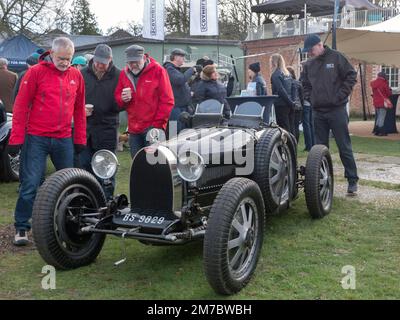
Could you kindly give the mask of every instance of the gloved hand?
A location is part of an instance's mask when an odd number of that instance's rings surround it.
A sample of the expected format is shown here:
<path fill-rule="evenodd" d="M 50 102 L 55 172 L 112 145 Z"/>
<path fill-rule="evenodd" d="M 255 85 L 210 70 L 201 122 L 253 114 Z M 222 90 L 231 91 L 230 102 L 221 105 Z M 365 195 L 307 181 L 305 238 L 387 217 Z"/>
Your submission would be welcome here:
<path fill-rule="evenodd" d="M 86 145 L 78 144 L 74 144 L 74 149 L 76 154 L 80 154 L 82 151 L 86 149 Z"/>
<path fill-rule="evenodd" d="M 7 150 L 8 154 L 12 156 L 13 157 L 17 156 L 22 148 L 23 145 L 21 144 L 17 145 L 8 145 Z"/>
<path fill-rule="evenodd" d="M 195 67 L 194 65 L 195 70 L 197 73 L 201 73 L 203 69 L 204 68 L 200 65 L 196 65 Z"/>

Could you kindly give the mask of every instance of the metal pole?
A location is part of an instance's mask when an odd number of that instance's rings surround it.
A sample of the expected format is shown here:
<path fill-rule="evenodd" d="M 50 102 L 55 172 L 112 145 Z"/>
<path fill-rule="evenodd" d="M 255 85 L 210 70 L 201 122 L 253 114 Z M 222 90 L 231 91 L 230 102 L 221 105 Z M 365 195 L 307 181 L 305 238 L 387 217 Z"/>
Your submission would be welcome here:
<path fill-rule="evenodd" d="M 307 31 L 308 26 L 307 19 L 307 5 L 305 2 L 304 9 L 304 34 L 305 34 L 309 33 Z"/>
<path fill-rule="evenodd" d="M 165 40 L 163 40 L 162 43 L 162 55 L 161 59 L 162 63 L 166 62 L 164 61 L 165 55 L 164 51 L 165 53 Z"/>
<path fill-rule="evenodd" d="M 336 38 L 337 32 L 337 18 L 339 11 L 340 5 L 339 0 L 335 0 L 334 9 L 334 13 L 332 31 L 332 48 L 336 50 L 337 48 L 337 36 Z"/>
<path fill-rule="evenodd" d="M 366 99 L 365 84 L 365 80 L 363 67 L 361 63 L 359 63 L 360 79 L 362 99 L 363 111 L 363 117 L 364 121 L 367 121 L 366 104 Z"/>
<path fill-rule="evenodd" d="M 218 34 L 217 39 L 217 63 L 218 67 L 220 64 L 220 60 L 219 62 L 220 58 L 220 37 Z"/>

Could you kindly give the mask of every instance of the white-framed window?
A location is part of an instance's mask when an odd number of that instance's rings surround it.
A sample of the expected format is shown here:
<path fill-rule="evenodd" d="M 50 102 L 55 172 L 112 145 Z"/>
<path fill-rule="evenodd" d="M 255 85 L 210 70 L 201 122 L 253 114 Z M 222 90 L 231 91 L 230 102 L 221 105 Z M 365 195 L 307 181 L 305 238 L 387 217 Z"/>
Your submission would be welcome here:
<path fill-rule="evenodd" d="M 392 67 L 382 66 L 382 71 L 387 75 L 389 80 L 389 84 L 391 88 L 398 88 L 399 86 L 399 68 Z"/>
<path fill-rule="evenodd" d="M 306 51 L 306 53 L 301 52 L 300 57 L 300 62 L 306 61 L 309 57 L 309 55 Z"/>

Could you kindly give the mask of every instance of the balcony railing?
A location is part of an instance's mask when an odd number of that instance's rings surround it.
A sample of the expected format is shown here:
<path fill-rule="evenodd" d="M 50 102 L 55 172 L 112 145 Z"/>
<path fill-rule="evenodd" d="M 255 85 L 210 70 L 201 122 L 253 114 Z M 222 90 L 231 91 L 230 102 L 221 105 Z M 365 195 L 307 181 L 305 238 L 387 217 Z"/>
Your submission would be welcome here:
<path fill-rule="evenodd" d="M 326 32 L 331 29 L 333 21 L 333 14 L 328 16 L 310 17 L 306 19 L 295 19 L 288 21 L 283 21 L 278 23 L 266 24 L 258 28 L 249 30 L 248 34 L 247 41 L 265 39 L 271 39 L 299 35 L 303 35 L 311 33 L 317 33 Z M 337 24 L 339 28 L 355 28 L 368 26 L 383 22 L 399 14 L 399 9 L 380 9 L 356 11 L 354 10 L 348 10 L 342 11 L 338 16 Z"/>

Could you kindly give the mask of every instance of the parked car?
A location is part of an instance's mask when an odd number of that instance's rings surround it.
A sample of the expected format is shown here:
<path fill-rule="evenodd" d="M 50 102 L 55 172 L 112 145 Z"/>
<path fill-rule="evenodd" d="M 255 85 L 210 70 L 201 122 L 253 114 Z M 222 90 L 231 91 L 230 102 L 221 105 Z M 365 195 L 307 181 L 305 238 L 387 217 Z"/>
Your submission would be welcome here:
<path fill-rule="evenodd" d="M 4 108 L 0 105 L 0 181 L 9 182 L 14 181 L 18 181 L 19 177 L 19 163 L 20 165 L 19 155 L 14 157 L 8 154 L 7 149 L 9 138 L 11 134 L 12 122 L 12 114 L 6 113 Z"/>
<path fill-rule="evenodd" d="M 146 245 L 180 245 L 197 240 L 204 241 L 204 266 L 206 276 L 212 288 L 219 294 L 230 295 L 239 292 L 250 280 L 256 268 L 264 240 L 265 219 L 266 215 L 283 212 L 297 197 L 299 188 L 304 187 L 307 205 L 312 218 L 322 218 L 330 212 L 332 206 L 333 188 L 332 160 L 328 148 L 316 145 L 309 154 L 306 167 L 298 167 L 295 137 L 271 121 L 273 97 L 266 97 L 269 106 L 264 107 L 255 102 L 248 102 L 233 107 L 234 112 L 231 120 L 223 119 L 223 107 L 217 100 L 208 100 L 197 106 L 194 116 L 183 113 L 182 117 L 193 129 L 183 131 L 179 136 L 163 142 L 161 138 L 162 132 L 156 129 L 150 131 L 148 136 L 153 140 L 154 144 L 139 151 L 132 162 L 130 178 L 130 198 L 122 194 L 107 203 L 102 189 L 96 178 L 88 172 L 78 169 L 66 169 L 52 175 L 40 188 L 33 209 L 33 235 L 36 246 L 44 261 L 60 269 L 73 269 L 92 263 L 101 251 L 106 235 L 136 239 Z M 118 161 L 115 155 L 108 151 L 100 151 L 93 156 L 92 167 L 97 177 L 107 181 L 116 173 Z"/>

